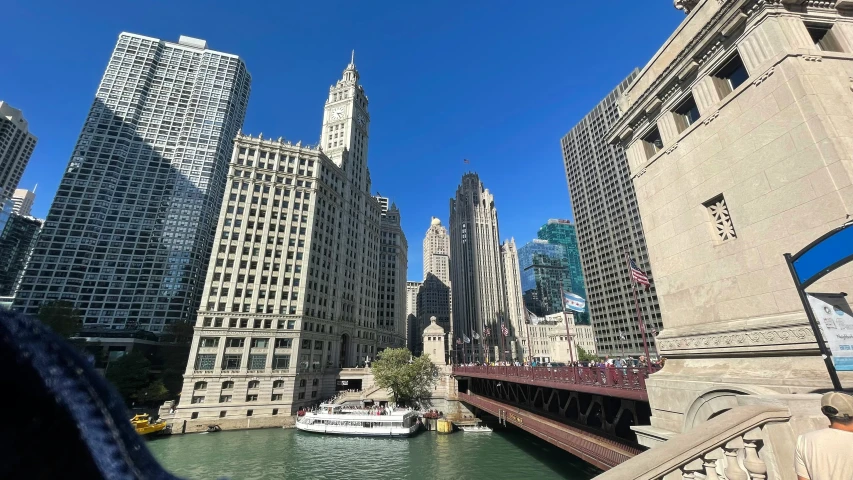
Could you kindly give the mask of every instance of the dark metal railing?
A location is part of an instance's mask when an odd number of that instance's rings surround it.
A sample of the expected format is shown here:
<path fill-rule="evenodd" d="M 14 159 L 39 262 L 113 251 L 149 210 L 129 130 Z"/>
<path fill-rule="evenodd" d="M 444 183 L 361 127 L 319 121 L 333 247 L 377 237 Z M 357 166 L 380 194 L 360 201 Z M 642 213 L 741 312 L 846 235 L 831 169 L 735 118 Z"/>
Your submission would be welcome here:
<path fill-rule="evenodd" d="M 570 385 L 584 385 L 602 388 L 609 388 L 625 390 L 646 391 L 645 381 L 650 373 L 648 367 L 541 367 L 519 366 L 465 366 L 453 365 L 453 374 L 469 375 L 477 377 L 504 378 L 508 381 L 516 381 L 522 383 L 539 381 Z"/>

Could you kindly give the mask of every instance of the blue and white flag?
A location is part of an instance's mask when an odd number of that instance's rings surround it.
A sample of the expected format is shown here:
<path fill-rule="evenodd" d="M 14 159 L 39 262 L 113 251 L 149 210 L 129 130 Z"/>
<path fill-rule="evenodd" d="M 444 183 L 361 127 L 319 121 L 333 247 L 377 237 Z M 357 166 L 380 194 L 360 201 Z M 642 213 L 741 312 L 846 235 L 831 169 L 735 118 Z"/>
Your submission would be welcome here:
<path fill-rule="evenodd" d="M 586 300 L 578 295 L 567 291 L 564 295 L 564 300 L 565 308 L 572 311 L 579 312 L 585 312 L 585 306 Z"/>

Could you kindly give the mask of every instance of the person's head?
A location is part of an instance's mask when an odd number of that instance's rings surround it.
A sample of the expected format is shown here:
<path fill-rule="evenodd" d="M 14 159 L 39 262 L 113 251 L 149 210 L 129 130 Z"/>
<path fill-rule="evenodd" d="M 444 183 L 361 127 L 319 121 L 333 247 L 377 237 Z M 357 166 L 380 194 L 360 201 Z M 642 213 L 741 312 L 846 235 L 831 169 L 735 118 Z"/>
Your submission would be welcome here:
<path fill-rule="evenodd" d="M 831 392 L 824 395 L 821 400 L 821 411 L 830 421 L 830 427 L 844 430 L 853 431 L 853 396 L 838 392 Z"/>

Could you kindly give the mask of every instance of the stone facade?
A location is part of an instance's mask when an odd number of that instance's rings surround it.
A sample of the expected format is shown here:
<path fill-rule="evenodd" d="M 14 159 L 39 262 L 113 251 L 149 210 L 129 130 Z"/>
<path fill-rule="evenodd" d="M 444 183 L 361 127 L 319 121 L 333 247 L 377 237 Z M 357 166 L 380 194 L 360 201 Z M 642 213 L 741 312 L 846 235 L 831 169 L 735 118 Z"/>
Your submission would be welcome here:
<path fill-rule="evenodd" d="M 460 338 L 464 335 L 472 338 L 475 331 L 482 339 L 484 326 L 489 325 L 494 333 L 499 327 L 499 317 L 507 312 L 506 282 L 499 240 L 498 219 L 494 196 L 485 187 L 476 173 L 465 173 L 454 198 L 450 200 L 451 267 L 452 313 L 451 335 Z M 472 343 L 467 350 L 477 358 L 483 358 L 479 343 Z"/>
<path fill-rule="evenodd" d="M 378 310 L 378 326 L 381 331 L 379 341 L 382 347 L 402 348 L 406 346 L 408 297 L 407 284 L 406 280 L 408 256 L 408 245 L 406 237 L 402 229 L 400 211 L 396 204 L 391 203 L 389 208 L 387 199 L 383 197 L 376 197 L 383 209 L 380 220 L 379 285 Z"/>
<path fill-rule="evenodd" d="M 736 394 L 803 393 L 831 385 L 782 254 L 798 251 L 820 235 L 842 224 L 853 209 L 853 79 L 853 22 L 850 2 L 740 0 L 700 2 L 620 98 L 621 119 L 610 132 L 610 139 L 627 149 L 665 329 L 658 335 L 659 352 L 668 358 L 665 369 L 647 381 L 653 414 L 651 429 L 659 439 L 688 429 L 732 405 Z M 812 291 L 836 292 L 853 290 L 853 266 L 848 264 L 815 284 Z"/>
<path fill-rule="evenodd" d="M 380 226 L 381 204 L 371 196 L 366 157 L 369 127 L 367 99 L 354 63 L 350 62 L 339 81 L 330 88 L 324 111 L 321 145 L 314 147 L 241 134 L 236 138 L 212 254 L 176 419 L 291 415 L 303 406 L 313 405 L 332 395 L 342 368 L 351 367 L 376 358 L 378 351 L 401 341 L 396 322 L 392 331 L 379 323 L 380 295 L 394 294 L 395 310 L 404 313 L 405 277 L 396 270 L 406 264 L 397 262 L 380 275 L 381 255 L 400 255 L 401 240 L 389 236 Z"/>
<path fill-rule="evenodd" d="M 578 361 L 578 346 L 591 354 L 596 354 L 594 334 L 593 327 L 588 325 L 577 325 L 574 313 L 566 313 L 565 318 L 561 312 L 545 316 L 543 321 L 536 325 L 527 325 L 519 341 L 520 352 L 517 358 L 527 360 L 531 357 L 538 362 L 558 362 L 567 363 L 571 361 Z M 571 334 L 571 344 L 574 350 L 570 353 L 567 337 L 566 321 L 569 327 L 568 333 Z"/>

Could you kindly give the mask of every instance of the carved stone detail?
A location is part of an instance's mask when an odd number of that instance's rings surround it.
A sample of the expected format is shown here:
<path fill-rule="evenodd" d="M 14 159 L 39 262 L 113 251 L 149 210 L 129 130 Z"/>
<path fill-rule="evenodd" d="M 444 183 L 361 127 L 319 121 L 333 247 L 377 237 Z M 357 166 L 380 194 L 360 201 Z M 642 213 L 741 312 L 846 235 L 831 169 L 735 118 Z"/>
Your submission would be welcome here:
<path fill-rule="evenodd" d="M 710 123 L 718 117 L 720 113 L 721 112 L 717 111 L 714 113 L 704 120 L 703 119 L 703 124 L 706 125 L 710 124 Z"/>
<path fill-rule="evenodd" d="M 689 14 L 698 4 L 700 0 L 674 0 L 674 5 L 676 9 L 684 11 L 685 14 Z"/>
<path fill-rule="evenodd" d="M 775 67 L 771 67 L 771 68 L 758 77 L 757 79 L 753 81 L 753 85 L 757 86 L 761 84 L 762 83 L 774 73 L 775 69 Z"/>
<path fill-rule="evenodd" d="M 808 61 L 815 62 L 819 62 L 823 61 L 821 56 L 807 55 L 802 55 L 803 60 Z"/>
<path fill-rule="evenodd" d="M 723 346 L 724 347 L 750 347 L 754 346 L 787 344 L 793 341 L 799 343 L 810 343 L 816 341 L 810 327 L 803 326 L 801 327 L 793 327 L 758 330 L 746 332 L 733 332 L 688 336 L 657 340 L 662 351 L 669 351 Z"/>
<path fill-rule="evenodd" d="M 680 145 L 676 142 L 668 148 L 667 149 L 665 152 L 666 154 L 670 154 Z"/>

